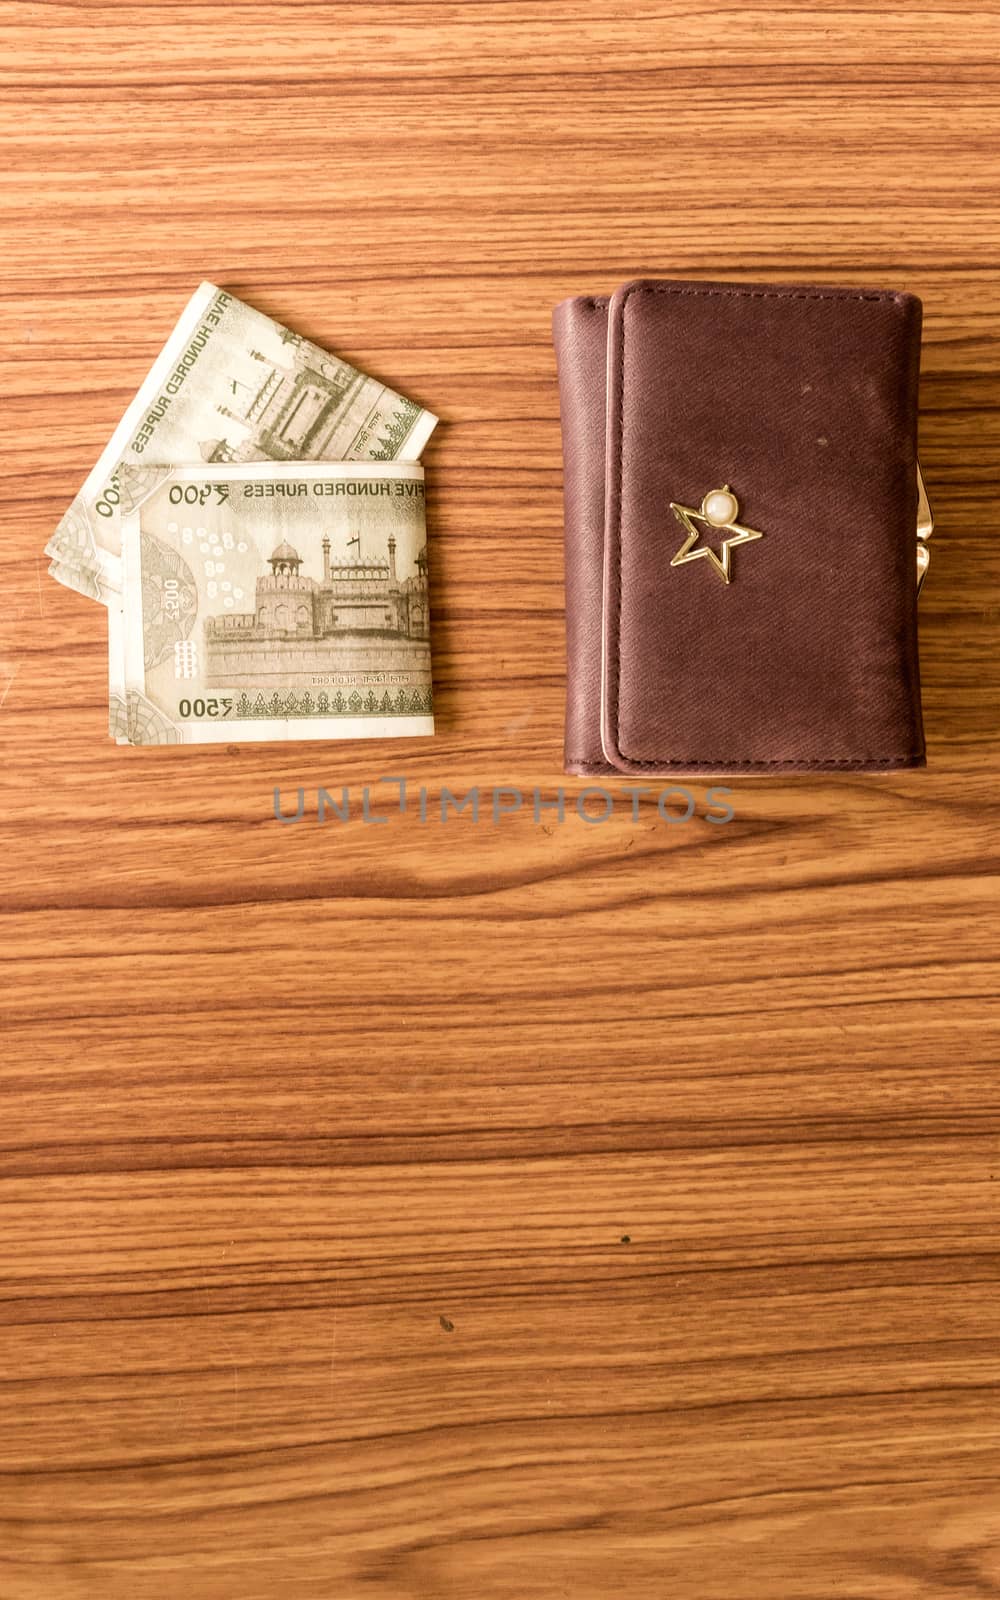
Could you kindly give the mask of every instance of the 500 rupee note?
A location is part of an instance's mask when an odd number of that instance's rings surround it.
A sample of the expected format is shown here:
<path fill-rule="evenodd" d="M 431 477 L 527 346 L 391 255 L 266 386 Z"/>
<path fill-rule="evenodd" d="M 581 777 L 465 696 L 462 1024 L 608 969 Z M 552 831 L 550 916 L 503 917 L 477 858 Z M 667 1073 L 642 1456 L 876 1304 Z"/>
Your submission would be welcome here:
<path fill-rule="evenodd" d="M 433 733 L 423 470 L 417 463 L 296 464 L 165 468 L 134 500 L 123 520 L 121 635 L 116 644 L 124 695 L 112 714 L 112 731 L 134 744 L 193 743 L 412 735 Z"/>
<path fill-rule="evenodd" d="M 226 466 L 264 460 L 417 460 L 437 421 L 431 413 L 207 281 L 197 289 L 79 494 L 60 522 L 45 550 L 54 562 L 50 570 L 57 580 L 105 602 L 121 585 L 122 519 L 142 492 L 148 468 L 193 461 Z"/>

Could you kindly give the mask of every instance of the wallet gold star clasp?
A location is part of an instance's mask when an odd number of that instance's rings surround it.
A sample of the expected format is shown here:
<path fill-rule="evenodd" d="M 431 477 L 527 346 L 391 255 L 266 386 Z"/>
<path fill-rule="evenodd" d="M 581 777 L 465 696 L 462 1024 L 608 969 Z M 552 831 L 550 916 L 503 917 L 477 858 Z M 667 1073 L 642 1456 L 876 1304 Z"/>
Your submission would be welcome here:
<path fill-rule="evenodd" d="M 674 568 L 704 557 L 726 585 L 731 582 L 731 558 L 733 549 L 765 537 L 762 532 L 737 523 L 739 504 L 727 483 L 721 489 L 712 490 L 703 497 L 699 511 L 671 501 L 670 509 L 687 533 L 687 538 L 670 563 Z M 704 529 L 717 530 L 725 534 L 719 554 L 707 543 L 701 542 Z"/>

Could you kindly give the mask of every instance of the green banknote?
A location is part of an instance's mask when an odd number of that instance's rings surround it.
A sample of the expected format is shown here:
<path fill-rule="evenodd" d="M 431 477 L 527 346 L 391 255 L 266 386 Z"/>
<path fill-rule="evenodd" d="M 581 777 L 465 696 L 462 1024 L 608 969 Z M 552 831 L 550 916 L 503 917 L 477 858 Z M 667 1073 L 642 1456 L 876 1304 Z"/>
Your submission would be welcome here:
<path fill-rule="evenodd" d="M 417 461 L 437 421 L 434 415 L 207 281 L 197 289 L 84 486 L 60 522 L 47 546 L 54 578 L 105 603 L 121 589 L 122 524 L 153 467 L 193 461 L 223 465 L 263 461 Z"/>
<path fill-rule="evenodd" d="M 433 732 L 423 469 L 416 463 L 370 461 L 334 464 L 272 463 L 164 468 L 127 487 L 130 509 L 122 518 L 121 590 L 110 606 L 111 733 L 124 743 L 159 744 L 427 735 Z"/>

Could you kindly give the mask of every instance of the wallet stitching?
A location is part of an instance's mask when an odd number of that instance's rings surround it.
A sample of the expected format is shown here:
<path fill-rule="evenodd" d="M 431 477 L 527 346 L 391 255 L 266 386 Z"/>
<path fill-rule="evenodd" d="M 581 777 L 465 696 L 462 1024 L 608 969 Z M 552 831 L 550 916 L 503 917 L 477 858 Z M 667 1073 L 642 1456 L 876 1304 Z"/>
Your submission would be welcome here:
<path fill-rule="evenodd" d="M 897 757 L 875 758 L 832 758 L 806 761 L 795 757 L 766 760 L 755 758 L 742 758 L 713 761 L 700 757 L 686 761 L 682 758 L 656 759 L 658 766 L 666 767 L 679 766 L 709 768 L 720 771 L 724 768 L 729 772 L 741 768 L 750 768 L 806 766 L 829 770 L 862 766 L 909 766 L 923 755 L 924 751 L 916 750 Z M 602 767 L 610 777 L 615 771 L 608 762 L 602 762 L 590 754 L 565 756 L 567 761 Z M 653 758 L 634 758 L 622 756 L 626 760 Z"/>
<path fill-rule="evenodd" d="M 614 670 L 615 728 L 616 751 L 621 760 L 631 765 L 734 767 L 740 765 L 763 767 L 797 767 L 801 769 L 898 766 L 923 756 L 923 748 L 913 750 L 902 756 L 884 757 L 867 756 L 829 760 L 790 757 L 772 760 L 744 757 L 732 758 L 629 756 L 622 749 L 620 723 L 621 593 L 622 573 L 622 493 L 624 477 L 624 383 L 627 321 L 625 313 L 628 300 L 635 294 L 667 294 L 684 296 L 801 299 L 819 300 L 850 299 L 898 304 L 903 296 L 893 291 L 868 292 L 840 290 L 745 289 L 738 287 L 727 289 L 658 285 L 629 287 L 621 299 L 621 348 L 619 366 L 618 424 L 619 434 L 617 498 L 616 603 L 616 642 Z"/>

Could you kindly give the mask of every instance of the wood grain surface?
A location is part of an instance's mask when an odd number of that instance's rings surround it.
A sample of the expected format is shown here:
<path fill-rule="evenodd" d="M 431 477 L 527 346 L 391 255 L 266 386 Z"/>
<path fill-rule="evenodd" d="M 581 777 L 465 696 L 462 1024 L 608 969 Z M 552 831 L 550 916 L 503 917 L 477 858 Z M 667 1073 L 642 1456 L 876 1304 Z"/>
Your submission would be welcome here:
<path fill-rule="evenodd" d="M 692 6 L 689 0 L 268 3 L 5 3 L 2 16 L 2 519 L 0 876 L 3 898 L 0 1172 L 0 1598 L 13 1600 L 959 1600 L 1000 1595 L 1000 1375 L 997 916 L 1000 354 L 997 7 L 955 3 Z M 595 826 L 573 812 L 582 782 L 561 779 L 562 644 L 561 471 L 549 310 L 557 299 L 647 274 L 810 280 L 907 288 L 925 299 L 921 456 L 939 527 L 920 620 L 930 768 L 887 777 L 737 782 L 732 824 L 665 823 L 654 807 Z M 122 750 L 106 741 L 104 614 L 47 578 L 43 548 L 196 282 L 219 282 L 439 411 L 428 464 L 439 736 L 407 743 Z M 427 790 L 567 785 L 568 815 L 361 820 L 360 789 L 389 772 Z M 350 823 L 276 823 L 273 789 L 352 786 Z"/>

